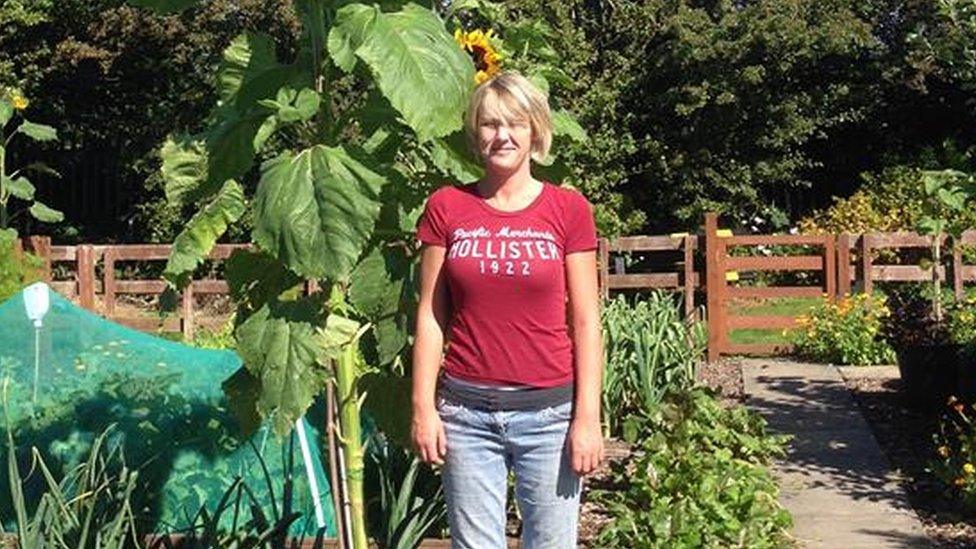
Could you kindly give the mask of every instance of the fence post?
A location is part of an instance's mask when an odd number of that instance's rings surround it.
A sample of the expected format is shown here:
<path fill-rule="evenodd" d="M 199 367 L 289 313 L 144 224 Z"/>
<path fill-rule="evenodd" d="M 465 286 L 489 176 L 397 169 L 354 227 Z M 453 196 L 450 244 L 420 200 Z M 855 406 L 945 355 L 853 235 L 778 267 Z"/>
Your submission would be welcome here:
<path fill-rule="evenodd" d="M 708 343 L 708 358 L 709 362 L 717 361 L 724 350 L 726 324 L 725 317 L 725 283 L 724 256 L 726 247 L 724 238 L 717 236 L 718 224 L 718 215 L 714 212 L 707 212 L 705 218 L 705 242 L 706 252 L 705 256 L 706 280 Z"/>
<path fill-rule="evenodd" d="M 609 285 L 608 281 L 609 259 L 609 242 L 607 238 L 602 237 L 598 239 L 598 280 L 601 296 L 605 299 L 609 299 Z"/>
<path fill-rule="evenodd" d="M 837 286 L 836 281 L 837 276 L 836 259 L 836 238 L 832 233 L 825 236 L 824 251 L 825 286 L 824 290 L 828 297 L 832 302 L 836 300 L 836 290 Z"/>
<path fill-rule="evenodd" d="M 115 314 L 116 294 L 116 283 L 114 267 L 116 252 L 112 246 L 107 246 L 104 251 L 103 258 L 103 303 L 104 313 L 106 317 L 110 318 Z"/>
<path fill-rule="evenodd" d="M 194 316 L 193 309 L 194 297 L 193 282 L 191 279 L 182 292 L 181 301 L 181 329 L 183 337 L 185 341 L 192 341 L 194 337 Z"/>
<path fill-rule="evenodd" d="M 694 253 L 696 236 L 686 234 L 683 238 L 684 266 L 684 298 L 685 318 L 690 319 L 695 311 L 695 306 Z"/>
<path fill-rule="evenodd" d="M 87 244 L 76 246 L 76 278 L 78 286 L 78 290 L 79 304 L 85 309 L 91 311 L 95 311 L 95 286 L 94 282 L 95 274 L 94 246 Z"/>
<path fill-rule="evenodd" d="M 952 268 L 953 274 L 953 279 L 954 295 L 957 300 L 965 297 L 964 290 L 962 270 L 963 266 L 962 257 L 962 246 L 960 240 L 953 238 L 953 264 Z"/>
<path fill-rule="evenodd" d="M 851 235 L 848 233 L 842 233 L 837 238 L 837 246 L 836 250 L 837 264 L 837 297 L 842 297 L 851 293 L 851 267 L 850 263 L 851 259 Z"/>
<path fill-rule="evenodd" d="M 873 290 L 872 274 L 871 241 L 871 235 L 866 233 L 861 235 L 861 238 L 859 250 L 861 257 L 860 259 L 862 283 L 862 291 L 866 294 L 870 294 Z"/>
<path fill-rule="evenodd" d="M 42 278 L 44 282 L 51 283 L 51 241 L 49 236 L 39 236 L 35 235 L 29 237 L 30 244 L 32 253 L 42 260 Z"/>

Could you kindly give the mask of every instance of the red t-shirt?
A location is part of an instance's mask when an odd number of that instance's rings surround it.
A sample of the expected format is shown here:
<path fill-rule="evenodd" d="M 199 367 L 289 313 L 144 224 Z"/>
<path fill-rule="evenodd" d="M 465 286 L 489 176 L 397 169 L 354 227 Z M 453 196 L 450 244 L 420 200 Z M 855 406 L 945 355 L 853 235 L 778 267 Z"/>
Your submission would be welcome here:
<path fill-rule="evenodd" d="M 463 380 L 499 384 L 549 387 L 571 382 L 574 378 L 573 348 L 566 321 L 566 289 L 564 256 L 569 253 L 596 249 L 597 239 L 592 210 L 586 198 L 579 192 L 544 183 L 541 194 L 525 208 L 512 212 L 497 210 L 480 197 L 475 184 L 441 187 L 430 196 L 417 226 L 417 238 L 424 243 L 447 248 L 444 267 L 450 292 L 452 311 L 448 350 L 444 360 L 444 371 Z"/>

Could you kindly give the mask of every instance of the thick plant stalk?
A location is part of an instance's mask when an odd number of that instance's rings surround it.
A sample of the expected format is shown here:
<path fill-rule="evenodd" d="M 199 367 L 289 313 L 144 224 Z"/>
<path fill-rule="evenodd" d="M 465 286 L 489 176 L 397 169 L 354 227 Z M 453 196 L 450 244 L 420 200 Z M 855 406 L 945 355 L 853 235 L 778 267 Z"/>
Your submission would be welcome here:
<path fill-rule="evenodd" d="M 359 399 L 356 384 L 357 345 L 353 343 L 344 347 L 336 363 L 336 376 L 337 394 L 340 411 L 340 442 L 344 454 L 348 484 L 348 496 L 350 508 L 350 528 L 354 549 L 367 549 L 367 541 L 363 492 L 364 460 L 364 453 L 361 437 Z"/>
<path fill-rule="evenodd" d="M 941 244 L 942 232 L 940 231 L 934 236 L 933 253 L 934 258 L 933 275 L 934 292 L 933 301 L 934 313 L 936 321 L 941 322 L 943 318 L 941 298 L 941 282 L 938 269 L 941 264 Z"/>

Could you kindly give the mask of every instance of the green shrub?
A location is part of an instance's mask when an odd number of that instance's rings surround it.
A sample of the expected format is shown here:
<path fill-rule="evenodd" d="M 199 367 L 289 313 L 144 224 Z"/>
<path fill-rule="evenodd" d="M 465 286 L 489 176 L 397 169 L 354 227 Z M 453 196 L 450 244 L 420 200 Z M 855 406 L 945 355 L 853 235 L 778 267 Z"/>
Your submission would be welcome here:
<path fill-rule="evenodd" d="M 928 470 L 945 485 L 947 491 L 959 501 L 968 512 L 976 512 L 976 429 L 973 422 L 972 408 L 968 408 L 961 402 L 950 396 L 947 408 L 941 418 L 938 432 L 933 437 L 937 450 L 938 457 L 929 461 Z"/>
<path fill-rule="evenodd" d="M 203 327 L 199 328 L 194 336 L 193 341 L 188 344 L 198 347 L 209 349 L 226 349 L 235 350 L 237 345 L 234 336 L 234 318 L 233 316 L 218 328 L 214 329 Z"/>
<path fill-rule="evenodd" d="M 881 336 L 883 319 L 889 314 L 884 297 L 878 294 L 870 295 L 861 293 L 853 296 L 845 296 L 836 303 L 826 298 L 808 314 L 798 318 L 799 327 L 787 332 L 797 356 L 821 362 L 846 365 L 892 364 L 895 359 L 894 350 Z"/>
<path fill-rule="evenodd" d="M 695 383 L 697 366 L 707 346 L 707 337 L 704 324 L 693 320 L 687 322 L 674 295 L 664 291 L 655 291 L 646 298 L 631 304 L 622 296 L 617 297 L 606 305 L 602 313 L 605 360 L 603 399 L 608 435 L 622 436 L 624 427 L 624 419 L 631 414 L 656 407 L 668 391 L 689 388 Z"/>
<path fill-rule="evenodd" d="M 946 319 L 948 335 L 951 342 L 957 344 L 964 346 L 972 345 L 976 340 L 976 295 L 972 295 L 961 299 L 950 302 L 946 312 Z"/>
<path fill-rule="evenodd" d="M 885 169 L 878 173 L 864 173 L 862 186 L 848 198 L 834 198 L 834 204 L 799 221 L 798 226 L 802 234 L 849 233 L 915 231 L 925 213 L 927 200 L 923 170 L 902 166 L 893 166 Z M 950 223 L 976 228 L 976 210 L 969 208 L 958 212 L 940 211 Z M 908 255 L 908 250 L 903 251 L 888 249 L 874 251 L 876 262 L 897 264 L 906 262 L 898 259 Z M 963 254 L 967 263 L 976 263 L 976 248 L 965 246 Z M 911 258 L 906 263 L 915 263 Z"/>
<path fill-rule="evenodd" d="M 28 253 L 16 254 L 14 246 L 17 235 L 13 230 L 0 230 L 0 303 L 6 300 L 26 286 L 41 279 L 41 261 L 35 256 Z"/>
<path fill-rule="evenodd" d="M 709 389 L 696 389 L 671 393 L 659 407 L 641 417 L 640 433 L 643 441 L 635 448 L 636 458 L 626 463 L 614 463 L 612 473 L 613 481 L 624 488 L 620 490 L 595 490 L 592 495 L 603 504 L 613 518 L 600 535 L 596 546 L 610 548 L 702 547 L 781 547 L 792 519 L 777 501 L 778 488 L 766 467 L 774 457 L 783 455 L 786 437 L 767 434 L 764 419 L 742 407 L 724 408 Z"/>
<path fill-rule="evenodd" d="M 10 483 L 19 547 L 96 547 L 111 549 L 140 546 L 131 499 L 136 487 L 138 473 L 125 466 L 121 445 L 110 443 L 111 429 L 96 437 L 85 461 L 68 471 L 61 480 L 57 480 L 36 447 L 32 448 L 31 472 L 22 476 L 14 454 L 15 443 L 12 433 L 8 428 L 6 441 L 7 471 L 11 479 L 17 479 Z M 33 475 L 42 475 L 47 488 L 34 508 L 26 501 L 22 488 L 26 477 Z"/>

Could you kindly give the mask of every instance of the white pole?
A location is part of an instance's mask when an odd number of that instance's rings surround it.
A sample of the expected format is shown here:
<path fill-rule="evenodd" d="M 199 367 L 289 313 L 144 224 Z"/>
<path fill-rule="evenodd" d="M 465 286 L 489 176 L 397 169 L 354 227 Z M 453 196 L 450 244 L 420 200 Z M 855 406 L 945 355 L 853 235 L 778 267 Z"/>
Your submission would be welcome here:
<path fill-rule="evenodd" d="M 300 446 L 312 497 L 318 528 L 320 529 L 325 527 L 325 519 L 320 500 L 320 493 L 314 468 L 311 456 L 310 447 L 306 435 L 303 418 L 299 418 L 295 423 L 298 434 Z"/>
<path fill-rule="evenodd" d="M 39 377 L 39 365 L 40 363 L 39 358 L 40 346 L 39 342 L 40 332 L 40 325 L 35 324 L 34 336 L 35 348 L 35 362 L 32 399 L 32 404 L 36 404 L 38 391 Z"/>

